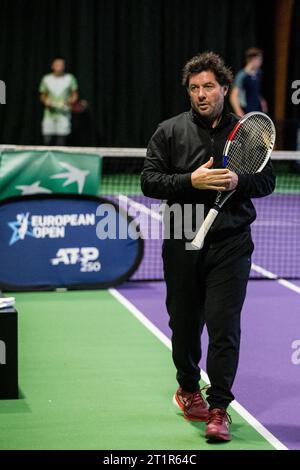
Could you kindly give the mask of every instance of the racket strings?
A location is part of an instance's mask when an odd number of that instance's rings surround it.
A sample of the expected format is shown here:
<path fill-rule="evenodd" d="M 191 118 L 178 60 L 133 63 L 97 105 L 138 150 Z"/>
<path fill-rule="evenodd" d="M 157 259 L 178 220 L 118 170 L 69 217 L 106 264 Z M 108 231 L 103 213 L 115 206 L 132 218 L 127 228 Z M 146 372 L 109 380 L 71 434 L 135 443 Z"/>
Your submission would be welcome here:
<path fill-rule="evenodd" d="M 257 172 L 269 156 L 273 148 L 275 137 L 275 130 L 272 122 L 267 116 L 254 114 L 250 116 L 244 121 L 235 134 L 234 139 L 231 143 L 228 152 L 228 162 L 227 167 L 238 174 L 251 174 Z"/>

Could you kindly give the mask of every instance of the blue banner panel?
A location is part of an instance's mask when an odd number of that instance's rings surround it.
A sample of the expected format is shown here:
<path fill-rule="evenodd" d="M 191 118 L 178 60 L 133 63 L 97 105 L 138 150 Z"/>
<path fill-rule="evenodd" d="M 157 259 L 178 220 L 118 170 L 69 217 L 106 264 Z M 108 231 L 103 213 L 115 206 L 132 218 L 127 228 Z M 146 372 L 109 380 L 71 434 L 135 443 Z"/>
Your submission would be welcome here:
<path fill-rule="evenodd" d="M 0 241 L 0 288 L 6 290 L 49 290 L 60 287 L 73 288 L 105 288 L 117 285 L 130 277 L 138 267 L 143 255 L 143 241 L 139 236 L 139 227 L 119 206 L 102 198 L 74 195 L 40 195 L 7 199 L 0 203 L 0 218 L 1 222 Z"/>

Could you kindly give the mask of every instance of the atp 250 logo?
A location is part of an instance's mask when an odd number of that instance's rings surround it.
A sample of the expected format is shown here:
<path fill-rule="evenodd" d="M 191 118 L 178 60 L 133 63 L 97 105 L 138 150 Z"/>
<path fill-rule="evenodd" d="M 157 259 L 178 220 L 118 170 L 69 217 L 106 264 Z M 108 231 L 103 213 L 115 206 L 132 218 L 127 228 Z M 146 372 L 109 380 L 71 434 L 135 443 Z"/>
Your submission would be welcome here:
<path fill-rule="evenodd" d="M 57 252 L 55 258 L 51 259 L 51 265 L 57 266 L 61 263 L 65 265 L 73 265 L 80 264 L 80 272 L 99 272 L 101 268 L 101 264 L 99 260 L 99 250 L 95 247 L 70 247 L 68 248 L 60 248 Z"/>

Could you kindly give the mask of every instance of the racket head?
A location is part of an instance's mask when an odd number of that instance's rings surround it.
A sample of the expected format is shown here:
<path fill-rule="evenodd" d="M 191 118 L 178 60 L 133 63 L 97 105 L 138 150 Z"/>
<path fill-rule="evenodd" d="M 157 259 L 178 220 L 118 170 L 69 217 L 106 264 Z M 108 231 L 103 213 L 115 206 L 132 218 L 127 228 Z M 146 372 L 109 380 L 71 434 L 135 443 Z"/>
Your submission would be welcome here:
<path fill-rule="evenodd" d="M 230 133 L 224 148 L 223 157 L 223 166 L 238 174 L 253 174 L 261 171 L 264 167 L 269 159 L 275 143 L 276 135 L 275 127 L 273 122 L 265 113 L 259 112 L 250 112 L 241 118 Z"/>

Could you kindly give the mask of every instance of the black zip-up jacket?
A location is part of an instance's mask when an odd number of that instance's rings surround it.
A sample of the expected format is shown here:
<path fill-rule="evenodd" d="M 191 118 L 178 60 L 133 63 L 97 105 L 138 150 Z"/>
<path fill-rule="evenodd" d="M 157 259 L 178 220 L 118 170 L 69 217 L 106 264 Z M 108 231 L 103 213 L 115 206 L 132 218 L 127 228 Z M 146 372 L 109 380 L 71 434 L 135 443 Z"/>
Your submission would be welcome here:
<path fill-rule="evenodd" d="M 189 112 L 185 112 L 161 123 L 152 137 L 148 145 L 146 158 L 141 176 L 141 185 L 143 193 L 148 197 L 166 200 L 168 204 L 178 203 L 183 204 L 204 204 L 206 214 L 213 205 L 217 192 L 212 190 L 200 190 L 193 187 L 191 181 L 191 173 L 209 160 L 212 155 L 214 159 L 213 168 L 223 168 L 222 159 L 224 146 L 228 136 L 238 120 L 236 116 L 224 110 L 222 117 L 217 127 L 213 128 L 208 128 L 192 108 Z M 221 210 L 210 231 L 211 238 L 217 239 L 247 230 L 256 217 L 256 211 L 250 199 L 265 196 L 271 194 L 275 187 L 275 177 L 270 160 L 261 172 L 251 175 L 239 175 L 237 190 L 225 204 Z"/>

